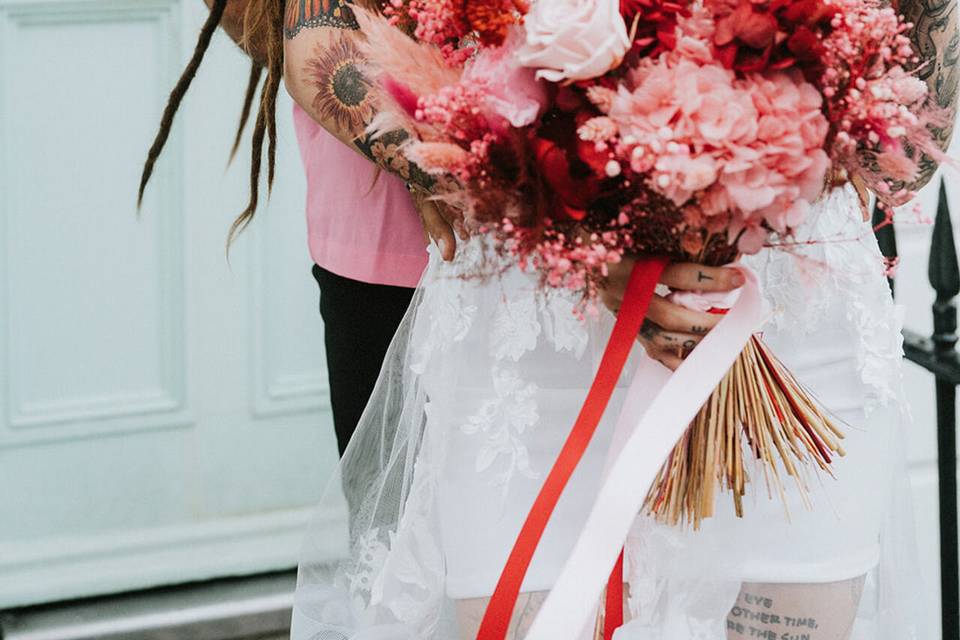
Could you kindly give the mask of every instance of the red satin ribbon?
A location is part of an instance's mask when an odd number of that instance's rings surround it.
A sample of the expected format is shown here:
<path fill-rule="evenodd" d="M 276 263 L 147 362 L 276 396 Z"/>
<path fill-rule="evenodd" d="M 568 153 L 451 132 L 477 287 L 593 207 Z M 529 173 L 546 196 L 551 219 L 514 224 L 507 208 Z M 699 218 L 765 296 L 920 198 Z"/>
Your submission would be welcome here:
<path fill-rule="evenodd" d="M 623 624 L 623 551 L 621 551 L 608 582 L 606 593 L 604 625 L 603 634 L 604 640 L 612 640 L 615 630 Z"/>
<path fill-rule="evenodd" d="M 478 640 L 505 640 L 524 577 L 551 515 L 564 489 L 587 447 L 609 402 L 646 314 L 660 276 L 667 262 L 664 258 L 644 257 L 637 261 L 631 273 L 623 302 L 597 372 L 577 419 L 525 521 L 488 605 L 477 635 Z M 609 638 L 616 627 L 622 624 L 622 563 L 618 561 L 608 588 L 606 626 L 612 625 Z M 619 606 L 612 606 L 616 593 Z M 617 610 L 611 615 L 611 607 Z"/>

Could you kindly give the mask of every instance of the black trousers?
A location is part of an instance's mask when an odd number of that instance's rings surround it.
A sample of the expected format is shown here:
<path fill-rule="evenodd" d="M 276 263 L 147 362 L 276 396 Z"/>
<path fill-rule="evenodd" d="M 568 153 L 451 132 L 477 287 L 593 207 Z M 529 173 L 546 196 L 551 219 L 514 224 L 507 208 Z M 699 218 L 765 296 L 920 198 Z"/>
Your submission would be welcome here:
<path fill-rule="evenodd" d="M 366 283 L 339 276 L 314 264 L 313 274 L 320 288 L 320 313 L 324 323 L 326 353 L 330 393 L 334 424 L 340 455 L 344 453 L 373 390 L 390 343 L 410 303 L 415 289 Z"/>

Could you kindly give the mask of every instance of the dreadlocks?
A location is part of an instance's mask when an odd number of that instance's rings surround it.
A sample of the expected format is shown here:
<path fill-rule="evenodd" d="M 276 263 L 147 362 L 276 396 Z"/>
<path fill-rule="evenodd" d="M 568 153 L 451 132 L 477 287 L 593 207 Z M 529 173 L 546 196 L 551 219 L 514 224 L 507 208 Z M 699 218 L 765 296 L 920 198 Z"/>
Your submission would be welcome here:
<path fill-rule="evenodd" d="M 249 224 L 257 208 L 264 142 L 267 141 L 267 173 L 268 193 L 272 187 L 275 171 L 277 133 L 276 128 L 276 101 L 282 79 L 283 60 L 282 20 L 284 0 L 250 0 L 244 11 L 241 47 L 250 53 L 255 45 L 263 45 L 264 59 L 252 63 L 239 124 L 230 157 L 234 157 L 251 114 L 258 87 L 265 70 L 266 79 L 260 92 L 259 104 L 252 134 L 251 165 L 249 182 L 250 194 L 248 204 L 231 226 L 228 243 Z M 162 115 L 158 131 L 148 153 L 141 177 L 138 193 L 138 207 L 142 202 L 145 189 L 153 173 L 155 164 L 168 139 L 174 119 L 207 51 L 214 32 L 222 20 L 228 0 L 213 0 L 209 14 L 199 33 L 197 44 L 189 61 L 170 94 Z"/>
<path fill-rule="evenodd" d="M 232 162 L 235 157 L 242 139 L 242 135 L 249 120 L 253 102 L 263 73 L 263 68 L 258 62 L 254 61 L 251 64 L 250 73 L 235 139 L 230 152 L 229 161 Z"/>
<path fill-rule="evenodd" d="M 245 229 L 255 214 L 259 197 L 259 185 L 264 138 L 268 138 L 267 161 L 267 176 L 268 194 L 272 187 L 275 171 L 277 133 L 276 128 L 276 103 L 283 72 L 283 58 L 282 21 L 284 0 L 251 0 L 247 6 L 243 21 L 243 40 L 241 45 L 249 50 L 252 38 L 262 37 L 265 51 L 266 78 L 260 97 L 259 109 L 253 131 L 250 180 L 250 196 L 248 204 L 231 226 L 228 238 L 228 245 L 238 234 Z M 252 99 L 256 80 L 252 72 L 247 90 L 248 97 Z M 245 120 L 241 119 L 240 127 L 245 126 Z"/>
<path fill-rule="evenodd" d="M 146 186 L 153 172 L 154 166 L 168 139 L 172 123 L 184 96 L 189 88 L 208 48 L 212 37 L 221 20 L 228 0 L 216 0 L 211 7 L 209 15 L 200 32 L 194 52 L 186 67 L 172 90 L 166 106 L 162 115 L 159 129 L 149 151 L 141 177 L 138 193 L 138 208 L 141 204 Z"/>

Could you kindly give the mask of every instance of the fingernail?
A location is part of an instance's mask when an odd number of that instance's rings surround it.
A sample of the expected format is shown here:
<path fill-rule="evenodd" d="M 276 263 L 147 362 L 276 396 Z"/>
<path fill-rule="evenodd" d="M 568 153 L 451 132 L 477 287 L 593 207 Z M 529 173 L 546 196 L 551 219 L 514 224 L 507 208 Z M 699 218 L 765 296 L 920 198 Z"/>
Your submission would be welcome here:
<path fill-rule="evenodd" d="M 733 275 L 732 280 L 734 287 L 742 287 L 745 283 L 745 277 L 740 271 L 736 271 Z"/>

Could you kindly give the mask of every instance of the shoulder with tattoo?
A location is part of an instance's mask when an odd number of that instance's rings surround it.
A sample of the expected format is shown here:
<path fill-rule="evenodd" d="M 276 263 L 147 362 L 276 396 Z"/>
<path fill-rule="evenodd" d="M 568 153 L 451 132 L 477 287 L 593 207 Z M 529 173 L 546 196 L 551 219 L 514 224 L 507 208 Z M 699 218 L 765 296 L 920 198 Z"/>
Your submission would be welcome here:
<path fill-rule="evenodd" d="M 344 29 L 357 29 L 358 25 L 349 4 L 342 0 L 287 0 L 284 19 L 284 34 L 286 38 L 294 38 L 303 28 L 330 27 Z"/>
<path fill-rule="evenodd" d="M 958 28 L 957 0 L 901 0 L 898 4 L 898 9 L 912 26 L 909 34 L 919 58 L 917 73 L 928 85 L 931 96 L 937 105 L 951 113 L 955 112 L 960 82 L 960 32 Z M 945 127 L 930 127 L 936 142 L 944 151 L 949 145 L 953 130 L 953 118 Z M 926 182 L 936 169 L 936 163 L 928 157 L 924 157 L 921 162 L 922 182 Z"/>
<path fill-rule="evenodd" d="M 433 191 L 436 180 L 407 159 L 400 149 L 408 137 L 408 132 L 397 130 L 373 137 L 366 131 L 378 111 L 377 88 L 364 72 L 367 61 L 360 46 L 359 26 L 351 7 L 354 3 L 343 0 L 287 0 L 283 32 L 290 46 L 297 45 L 297 57 L 287 59 L 296 65 L 297 83 L 305 89 L 304 100 L 309 100 L 308 112 L 341 139 L 350 141 L 356 149 L 386 170 L 427 191 Z"/>

